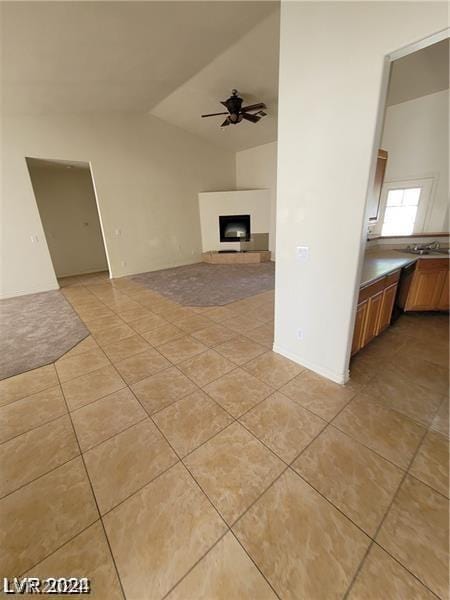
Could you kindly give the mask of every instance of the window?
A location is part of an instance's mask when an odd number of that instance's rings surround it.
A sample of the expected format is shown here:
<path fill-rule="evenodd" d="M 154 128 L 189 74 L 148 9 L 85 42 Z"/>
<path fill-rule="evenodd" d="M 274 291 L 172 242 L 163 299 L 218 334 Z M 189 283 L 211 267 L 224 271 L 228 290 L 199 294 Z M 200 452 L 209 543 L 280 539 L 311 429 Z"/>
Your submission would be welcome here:
<path fill-rule="evenodd" d="M 393 189 L 388 191 L 381 233 L 382 236 L 403 235 L 408 235 L 413 234 L 420 200 L 421 192 L 421 187 L 411 187 L 413 188 Z"/>
<path fill-rule="evenodd" d="M 427 224 L 427 216 L 431 211 L 434 178 L 422 178 L 420 179 L 384 182 L 381 193 L 379 217 L 371 232 L 380 236 L 391 237 L 412 235 L 423 232 Z"/>

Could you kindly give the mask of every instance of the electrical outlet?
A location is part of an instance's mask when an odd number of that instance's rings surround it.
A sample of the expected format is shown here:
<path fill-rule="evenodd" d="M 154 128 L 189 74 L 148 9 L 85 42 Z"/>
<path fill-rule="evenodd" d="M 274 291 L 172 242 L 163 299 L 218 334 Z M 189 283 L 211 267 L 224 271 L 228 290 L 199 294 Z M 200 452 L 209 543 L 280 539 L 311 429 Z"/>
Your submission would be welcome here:
<path fill-rule="evenodd" d="M 125 261 L 121 261 L 121 266 L 123 267 L 127 266 L 127 262 Z"/>
<path fill-rule="evenodd" d="M 118 229 L 115 229 L 115 235 L 116 237 L 120 237 L 122 232 L 120 228 L 116 228 Z"/>

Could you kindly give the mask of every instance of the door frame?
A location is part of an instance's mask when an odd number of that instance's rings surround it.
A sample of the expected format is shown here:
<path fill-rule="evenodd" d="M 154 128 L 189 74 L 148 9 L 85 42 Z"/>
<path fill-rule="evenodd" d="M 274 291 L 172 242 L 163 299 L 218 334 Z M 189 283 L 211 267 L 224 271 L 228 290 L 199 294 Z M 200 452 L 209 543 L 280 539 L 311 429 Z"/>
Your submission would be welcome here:
<path fill-rule="evenodd" d="M 347 377 L 350 372 L 349 368 L 350 364 L 352 344 L 356 318 L 356 310 L 358 302 L 361 278 L 367 241 L 367 230 L 369 223 L 368 217 L 369 211 L 368 201 L 371 183 L 374 182 L 377 159 L 383 130 L 386 111 L 386 103 L 392 63 L 397 60 L 417 51 L 423 49 L 450 37 L 450 28 L 448 27 L 407 45 L 385 55 L 384 59 L 383 74 L 379 94 L 377 117 L 377 123 L 373 139 L 371 166 L 369 174 L 368 187 L 366 193 L 364 222 L 361 233 L 361 239 L 359 257 L 359 265 L 357 271 L 357 278 L 355 282 L 354 289 L 353 314 L 350 322 L 351 326 L 347 343 L 346 368 Z"/>
<path fill-rule="evenodd" d="M 34 189 L 32 176 L 28 162 L 28 159 L 46 161 L 60 164 L 64 163 L 70 165 L 83 164 L 88 166 L 94 193 L 96 208 L 100 226 L 101 235 L 107 263 L 109 279 L 112 279 L 111 263 L 102 215 L 97 189 L 93 172 L 92 162 L 90 161 L 75 160 L 69 159 L 40 157 L 27 155 L 24 158 L 30 181 L 32 187 L 35 205 L 38 214 L 46 244 L 56 282 L 58 282 L 58 280 L 49 247 L 36 196 Z M 60 289 L 59 282 L 58 284 L 58 289 Z"/>

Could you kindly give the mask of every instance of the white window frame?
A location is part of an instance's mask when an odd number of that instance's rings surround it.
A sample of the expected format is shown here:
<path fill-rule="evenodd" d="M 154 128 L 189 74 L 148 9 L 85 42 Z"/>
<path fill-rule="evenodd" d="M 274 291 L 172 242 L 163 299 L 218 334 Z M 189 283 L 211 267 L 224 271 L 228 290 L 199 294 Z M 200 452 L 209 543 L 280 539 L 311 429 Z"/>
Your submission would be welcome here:
<path fill-rule="evenodd" d="M 394 181 L 387 181 L 383 184 L 380 197 L 380 208 L 379 217 L 375 226 L 371 231 L 382 237 L 395 237 L 391 235 L 387 236 L 382 236 L 382 231 L 386 209 L 387 198 L 390 191 L 400 189 L 417 188 L 421 188 L 420 198 L 413 230 L 412 234 L 423 233 L 426 221 L 431 208 L 434 183 L 434 177 L 410 180 Z M 400 233 L 398 237 L 403 236 Z"/>

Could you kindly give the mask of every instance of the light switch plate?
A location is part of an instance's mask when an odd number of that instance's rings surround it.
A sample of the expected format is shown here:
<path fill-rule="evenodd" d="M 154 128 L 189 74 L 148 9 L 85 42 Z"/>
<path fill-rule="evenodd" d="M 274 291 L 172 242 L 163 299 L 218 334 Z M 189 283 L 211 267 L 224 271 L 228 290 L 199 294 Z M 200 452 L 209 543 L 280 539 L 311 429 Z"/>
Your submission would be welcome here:
<path fill-rule="evenodd" d="M 297 246 L 296 249 L 296 258 L 298 262 L 304 262 L 308 260 L 309 258 L 309 247 L 307 246 Z"/>

